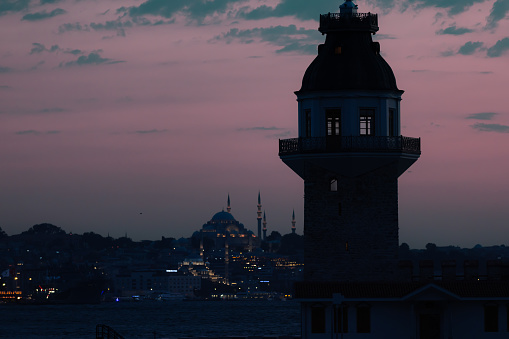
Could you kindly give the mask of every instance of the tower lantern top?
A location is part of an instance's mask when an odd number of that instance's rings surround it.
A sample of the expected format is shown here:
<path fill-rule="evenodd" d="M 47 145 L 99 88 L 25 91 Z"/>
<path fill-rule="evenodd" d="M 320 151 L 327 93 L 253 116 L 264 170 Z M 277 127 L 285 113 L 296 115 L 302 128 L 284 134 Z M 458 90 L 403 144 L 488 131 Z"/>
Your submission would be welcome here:
<path fill-rule="evenodd" d="M 323 35 L 331 32 L 350 31 L 368 31 L 374 34 L 378 31 L 378 19 L 377 14 L 367 13 L 357 13 L 358 6 L 350 0 L 345 0 L 345 2 L 339 6 L 340 13 L 331 13 L 320 15 L 320 25 L 319 30 Z"/>
<path fill-rule="evenodd" d="M 340 14 L 355 14 L 357 13 L 358 5 L 357 5 L 351 0 L 345 0 L 345 2 L 341 5 L 339 6 L 340 12 Z"/>

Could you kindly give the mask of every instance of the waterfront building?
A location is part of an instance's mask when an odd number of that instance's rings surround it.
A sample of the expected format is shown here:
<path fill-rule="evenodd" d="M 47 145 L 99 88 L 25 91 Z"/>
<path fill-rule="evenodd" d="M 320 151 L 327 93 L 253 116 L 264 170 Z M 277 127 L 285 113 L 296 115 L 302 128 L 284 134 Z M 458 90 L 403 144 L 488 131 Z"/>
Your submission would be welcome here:
<path fill-rule="evenodd" d="M 505 338 L 509 329 L 509 283 L 488 278 L 482 282 L 454 274 L 436 275 L 414 275 L 412 265 L 398 260 L 398 179 L 420 156 L 420 139 L 402 136 L 400 103 L 403 92 L 397 86 L 393 71 L 381 55 L 379 43 L 371 39 L 378 29 L 378 14 L 357 12 L 357 6 L 350 0 L 340 5 L 340 12 L 321 15 L 319 31 L 326 36 L 325 43 L 318 46 L 318 54 L 305 72 L 300 90 L 296 92 L 298 104 L 298 138 L 279 140 L 279 157 L 304 180 L 304 281 L 295 285 L 296 297 L 302 301 L 302 337 L 312 339 L 335 337 L 356 338 L 414 338 L 418 339 L 481 338 Z M 426 264 L 421 269 L 426 272 Z"/>
<path fill-rule="evenodd" d="M 174 296 L 180 296 L 181 299 L 194 296 L 194 291 L 201 289 L 201 277 L 192 275 L 183 275 L 176 272 L 157 270 L 150 270 L 134 270 L 127 273 L 117 274 L 113 280 L 114 284 L 115 296 L 119 297 L 150 296 L 157 297 L 161 295 L 166 295 L 170 294 Z"/>

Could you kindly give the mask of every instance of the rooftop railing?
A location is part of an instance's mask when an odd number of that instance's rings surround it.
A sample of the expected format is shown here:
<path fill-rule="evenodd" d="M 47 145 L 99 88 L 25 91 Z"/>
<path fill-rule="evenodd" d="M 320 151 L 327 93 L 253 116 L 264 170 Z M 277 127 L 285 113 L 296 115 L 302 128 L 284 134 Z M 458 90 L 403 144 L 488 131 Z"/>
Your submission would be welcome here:
<path fill-rule="evenodd" d="M 366 29 L 370 31 L 374 32 L 378 31 L 378 18 L 377 14 L 367 13 L 329 13 L 320 15 L 320 23 L 319 32 L 326 33 L 330 31 L 335 31 L 357 29 Z"/>
<path fill-rule="evenodd" d="M 402 136 L 396 136 L 392 137 L 384 136 L 340 136 L 336 137 L 317 137 L 303 138 L 279 139 L 279 155 L 305 154 L 308 153 L 330 153 L 353 152 L 398 152 L 416 154 L 420 154 L 420 138 L 414 138 Z"/>

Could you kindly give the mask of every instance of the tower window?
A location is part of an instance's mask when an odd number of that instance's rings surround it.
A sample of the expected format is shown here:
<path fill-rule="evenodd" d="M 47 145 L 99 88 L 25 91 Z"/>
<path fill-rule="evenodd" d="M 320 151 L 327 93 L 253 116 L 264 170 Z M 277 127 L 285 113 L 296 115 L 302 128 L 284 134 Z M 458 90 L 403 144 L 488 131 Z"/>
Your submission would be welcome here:
<path fill-rule="evenodd" d="M 337 46 L 334 51 L 336 55 L 340 55 L 342 52 L 342 48 L 341 46 Z"/>
<path fill-rule="evenodd" d="M 338 188 L 338 183 L 336 178 L 332 178 L 330 182 L 330 191 L 333 192 L 337 192 Z"/>
<path fill-rule="evenodd" d="M 374 136 L 375 134 L 375 126 L 374 122 L 375 110 L 373 109 L 361 109 L 360 112 L 360 135 L 369 136 Z"/>
<path fill-rule="evenodd" d="M 306 111 L 305 109 L 305 137 L 311 137 L 311 110 L 307 109 Z"/>
<path fill-rule="evenodd" d="M 341 110 L 339 109 L 327 109 L 326 112 L 326 120 L 327 136 L 340 136 L 341 134 Z"/>

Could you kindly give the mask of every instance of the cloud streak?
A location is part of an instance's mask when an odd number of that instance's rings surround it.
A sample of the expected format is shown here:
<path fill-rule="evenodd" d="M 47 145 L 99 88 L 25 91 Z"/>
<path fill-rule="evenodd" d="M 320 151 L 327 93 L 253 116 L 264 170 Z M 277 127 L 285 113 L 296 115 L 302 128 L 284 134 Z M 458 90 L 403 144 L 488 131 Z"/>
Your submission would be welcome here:
<path fill-rule="evenodd" d="M 495 45 L 491 47 L 487 50 L 487 56 L 490 57 L 499 57 L 509 50 L 509 37 L 507 37 L 497 41 Z"/>
<path fill-rule="evenodd" d="M 453 25 L 448 27 L 444 29 L 442 29 L 438 31 L 437 32 L 438 35 L 461 35 L 473 32 L 473 30 L 472 29 L 464 28 L 457 28 L 455 24 Z"/>
<path fill-rule="evenodd" d="M 281 131 L 286 130 L 283 128 L 279 128 L 274 126 L 268 127 L 260 126 L 256 126 L 258 127 L 239 128 L 238 127 L 237 131 Z"/>
<path fill-rule="evenodd" d="M 493 29 L 497 27 L 500 20 L 504 19 L 509 12 L 509 2 L 506 0 L 497 0 L 493 5 L 491 12 L 487 19 L 486 29 Z"/>
<path fill-rule="evenodd" d="M 66 67 L 81 66 L 92 65 L 111 64 L 122 63 L 126 61 L 118 61 L 107 58 L 104 58 L 100 56 L 97 52 L 92 52 L 87 55 L 83 55 L 78 57 L 77 60 L 64 63 L 60 63 L 60 67 Z"/>
<path fill-rule="evenodd" d="M 30 0 L 1 0 L 0 3 L 0 16 L 3 15 L 13 12 L 20 12 L 29 8 Z"/>
<path fill-rule="evenodd" d="M 488 132 L 505 133 L 509 133 L 509 126 L 500 124 L 493 124 L 477 123 L 473 125 L 470 126 L 474 129 L 483 132 Z"/>
<path fill-rule="evenodd" d="M 499 113 L 490 112 L 484 112 L 480 113 L 475 113 L 468 115 L 465 119 L 487 120 L 491 120 Z"/>
<path fill-rule="evenodd" d="M 467 55 L 471 55 L 473 54 L 483 46 L 483 43 L 481 42 L 475 42 L 469 41 L 459 48 L 458 53 L 458 54 Z"/>
<path fill-rule="evenodd" d="M 24 21 L 38 21 L 47 19 L 60 15 L 66 14 L 67 12 L 61 8 L 57 8 L 50 12 L 44 11 L 37 12 L 24 15 L 21 20 Z"/>
<path fill-rule="evenodd" d="M 139 130 L 134 132 L 137 134 L 152 134 L 165 133 L 169 131 L 166 129 L 158 130 L 160 129 L 152 129 L 150 130 Z"/>
<path fill-rule="evenodd" d="M 258 28 L 242 30 L 235 28 L 216 37 L 210 41 L 225 41 L 230 44 L 233 41 L 238 41 L 247 44 L 253 43 L 257 40 L 281 47 L 276 53 L 295 52 L 303 54 L 316 55 L 317 45 L 320 41 L 319 39 L 320 35 L 314 30 L 298 28 L 294 25 L 290 25 L 288 26 L 273 26 L 266 28 Z"/>
<path fill-rule="evenodd" d="M 14 133 L 17 135 L 49 135 L 60 134 L 60 131 L 54 130 L 46 131 L 28 130 L 21 130 L 23 131 L 18 131 Z"/>

